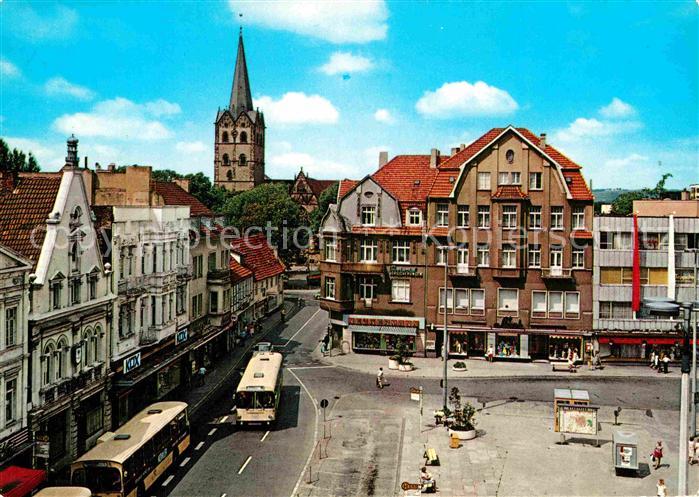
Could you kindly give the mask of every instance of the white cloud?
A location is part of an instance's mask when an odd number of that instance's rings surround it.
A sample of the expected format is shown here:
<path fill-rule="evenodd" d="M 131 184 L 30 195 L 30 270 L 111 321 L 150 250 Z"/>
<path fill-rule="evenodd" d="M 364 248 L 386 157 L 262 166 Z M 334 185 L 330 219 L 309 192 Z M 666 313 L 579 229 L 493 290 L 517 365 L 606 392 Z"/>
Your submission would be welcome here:
<path fill-rule="evenodd" d="M 635 166 L 648 162 L 649 158 L 646 156 L 635 153 L 632 153 L 624 157 L 620 158 L 609 159 L 605 161 L 605 166 L 612 168 L 625 168 L 629 166 Z"/>
<path fill-rule="evenodd" d="M 599 113 L 606 118 L 624 118 L 634 116 L 636 113 L 636 109 L 631 105 L 623 101 L 616 97 L 615 96 L 609 104 L 599 109 Z"/>
<path fill-rule="evenodd" d="M 73 133 L 80 137 L 93 137 L 97 136 L 125 140 L 157 140 L 172 137 L 172 131 L 164 124 L 152 117 L 162 114 L 162 101 L 149 102 L 144 104 L 139 104 L 122 97 L 118 97 L 113 99 L 101 101 L 95 104 L 90 112 L 82 112 L 71 114 L 65 114 L 57 118 L 52 125 L 54 129 L 65 134 Z"/>
<path fill-rule="evenodd" d="M 20 36 L 31 41 L 66 39 L 72 35 L 78 22 L 78 13 L 74 10 L 62 5 L 41 4 L 40 13 L 26 3 L 17 3 L 13 5 L 12 22 L 8 19 L 5 24 L 9 26 Z"/>
<path fill-rule="evenodd" d="M 26 153 L 31 152 L 37 160 L 42 170 L 47 170 L 59 168 L 63 166 L 65 162 L 65 144 L 48 144 L 45 140 L 20 137 L 4 137 L 10 148 L 16 148 Z"/>
<path fill-rule="evenodd" d="M 472 84 L 466 81 L 445 83 L 435 91 L 426 91 L 415 105 L 417 111 L 424 116 L 432 118 L 447 118 L 473 116 L 497 116 L 510 114 L 517 110 L 519 106 L 507 91 L 498 88 L 481 81 Z"/>
<path fill-rule="evenodd" d="M 119 154 L 119 150 L 116 148 L 108 145 L 98 144 L 91 146 L 100 159 L 105 160 L 114 161 L 116 156 Z M 95 159 L 95 157 L 90 157 L 89 152 L 87 156 L 91 159 Z"/>
<path fill-rule="evenodd" d="M 363 72 L 371 70 L 375 65 L 373 61 L 365 56 L 355 55 L 349 52 L 336 52 L 331 55 L 329 60 L 318 69 L 327 75 Z"/>
<path fill-rule="evenodd" d="M 390 124 L 394 122 L 395 120 L 393 116 L 389 110 L 384 108 L 380 108 L 375 111 L 374 116 L 375 120 L 379 122 Z"/>
<path fill-rule="evenodd" d="M 229 0 L 229 7 L 236 16 L 242 12 L 245 24 L 256 25 L 272 29 L 288 31 L 298 34 L 317 38 L 338 44 L 345 43 L 363 43 L 386 39 L 387 29 L 388 8 L 383 0 L 367 1 L 342 0 L 338 1 L 299 0 L 295 1 L 263 1 L 251 2 L 235 0 Z"/>
<path fill-rule="evenodd" d="M 260 108 L 264 112 L 266 121 L 277 124 L 332 124 L 337 122 L 339 118 L 339 112 L 330 101 L 320 95 L 307 95 L 301 92 L 287 92 L 280 99 L 276 100 L 268 96 L 262 96 L 255 100 L 255 106 Z"/>
<path fill-rule="evenodd" d="M 177 142 L 175 147 L 177 151 L 188 154 L 193 154 L 200 153 L 206 151 L 206 147 L 204 143 L 200 141 L 187 142 L 181 141 L 182 142 Z"/>
<path fill-rule="evenodd" d="M 175 115 L 181 113 L 181 107 L 176 103 L 169 102 L 163 99 L 159 99 L 154 101 L 146 103 L 145 106 L 148 111 L 153 115 L 157 117 L 164 116 L 168 116 Z"/>
<path fill-rule="evenodd" d="M 609 137 L 615 135 L 632 132 L 641 128 L 642 124 L 637 121 L 609 121 L 599 120 L 595 118 L 585 118 L 581 117 L 576 119 L 566 128 L 558 131 L 554 133 L 554 139 L 561 142 L 567 143 L 602 137 Z"/>
<path fill-rule="evenodd" d="M 82 100 L 91 100 L 95 95 L 93 91 L 86 87 L 72 83 L 61 77 L 54 77 L 47 81 L 44 86 L 46 92 L 50 95 L 67 95 Z"/>
<path fill-rule="evenodd" d="M 5 76 L 3 77 L 13 78 L 21 76 L 21 72 L 18 67 L 7 59 L 2 58 L 0 61 L 0 75 Z"/>
<path fill-rule="evenodd" d="M 357 169 L 346 164 L 325 159 L 320 159 L 307 153 L 290 151 L 269 157 L 270 170 L 267 174 L 273 177 L 289 177 L 298 172 L 302 166 L 306 174 L 318 179 L 333 179 L 352 176 Z"/>

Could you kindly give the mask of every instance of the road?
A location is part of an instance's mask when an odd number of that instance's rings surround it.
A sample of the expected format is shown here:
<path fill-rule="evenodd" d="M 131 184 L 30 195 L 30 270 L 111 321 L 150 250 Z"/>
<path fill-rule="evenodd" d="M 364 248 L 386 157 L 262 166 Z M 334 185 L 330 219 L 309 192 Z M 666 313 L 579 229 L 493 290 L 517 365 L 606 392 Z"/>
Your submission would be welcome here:
<path fill-rule="evenodd" d="M 416 384 L 410 376 L 394 380 L 384 392 L 375 390 L 373 375 L 327 366 L 313 360 L 311 354 L 327 329 L 327 316 L 314 300 L 307 300 L 306 305 L 281 328 L 272 332 L 269 338 L 285 355 L 285 384 L 280 405 L 281 417 L 277 427 L 268 432 L 266 428 L 239 429 L 232 425 L 229 418 L 233 404 L 232 395 L 238 378 L 232 378 L 230 388 L 203 410 L 205 414 L 194 423 L 192 448 L 188 459 L 183 459 L 171 474 L 160 481 L 152 495 L 195 496 L 292 496 L 305 477 L 304 470 L 316 438 L 316 406 L 322 398 L 329 400 L 328 412 L 342 397 L 384 395 L 389 402 Z M 534 378 L 506 378 L 498 379 L 464 379 L 451 381 L 449 386 L 458 386 L 464 395 L 490 403 L 537 401 L 550 402 L 553 388 L 571 387 L 588 390 L 594 403 L 604 406 L 616 406 L 646 410 L 650 417 L 653 409 L 678 409 L 679 382 L 648 378 L 596 378 L 581 380 L 541 380 Z M 427 395 L 437 395 L 441 392 L 438 379 L 420 380 Z"/>

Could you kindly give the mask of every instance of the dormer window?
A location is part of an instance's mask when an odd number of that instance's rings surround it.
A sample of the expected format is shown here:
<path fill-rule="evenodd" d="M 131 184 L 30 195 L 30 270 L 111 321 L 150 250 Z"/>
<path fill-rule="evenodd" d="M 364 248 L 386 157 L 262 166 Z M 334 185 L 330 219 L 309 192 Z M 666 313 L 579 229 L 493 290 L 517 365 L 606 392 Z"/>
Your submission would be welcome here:
<path fill-rule="evenodd" d="M 410 225 L 414 226 L 418 226 L 422 224 L 422 217 L 421 212 L 418 208 L 413 208 L 408 211 L 408 217 L 407 224 Z"/>
<path fill-rule="evenodd" d="M 361 224 L 367 226 L 374 226 L 376 223 L 376 206 L 363 206 L 361 209 Z"/>

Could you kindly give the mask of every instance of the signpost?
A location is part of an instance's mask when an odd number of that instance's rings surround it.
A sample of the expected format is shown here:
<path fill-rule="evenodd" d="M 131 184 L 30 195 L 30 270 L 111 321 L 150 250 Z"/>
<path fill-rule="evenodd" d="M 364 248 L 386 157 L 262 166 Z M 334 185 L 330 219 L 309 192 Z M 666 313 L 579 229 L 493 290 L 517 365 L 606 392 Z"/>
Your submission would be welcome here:
<path fill-rule="evenodd" d="M 320 407 L 322 408 L 323 412 L 323 439 L 326 439 L 326 408 L 328 407 L 329 403 L 327 399 L 322 399 L 320 402 Z"/>

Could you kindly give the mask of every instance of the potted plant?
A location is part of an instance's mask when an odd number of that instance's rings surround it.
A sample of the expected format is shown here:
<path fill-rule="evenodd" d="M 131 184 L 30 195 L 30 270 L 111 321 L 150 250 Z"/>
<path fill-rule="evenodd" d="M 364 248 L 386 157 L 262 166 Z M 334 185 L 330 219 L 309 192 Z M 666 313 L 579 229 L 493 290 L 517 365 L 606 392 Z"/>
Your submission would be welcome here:
<path fill-rule="evenodd" d="M 409 349 L 407 344 L 401 339 L 398 344 L 398 350 L 399 362 L 398 367 L 399 371 L 408 372 L 414 369 L 413 363 L 408 360 L 411 355 L 411 351 Z"/>
<path fill-rule="evenodd" d="M 462 372 L 467 371 L 467 367 L 465 362 L 463 361 L 456 361 L 452 366 L 453 371 Z"/>
<path fill-rule="evenodd" d="M 476 409 L 468 402 L 462 403 L 461 396 L 458 387 L 452 387 L 449 397 L 449 401 L 451 408 L 453 421 L 449 429 L 449 433 L 450 437 L 454 435 L 461 440 L 469 440 L 476 437 L 475 418 Z"/>

